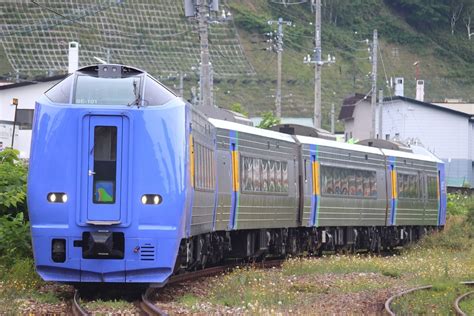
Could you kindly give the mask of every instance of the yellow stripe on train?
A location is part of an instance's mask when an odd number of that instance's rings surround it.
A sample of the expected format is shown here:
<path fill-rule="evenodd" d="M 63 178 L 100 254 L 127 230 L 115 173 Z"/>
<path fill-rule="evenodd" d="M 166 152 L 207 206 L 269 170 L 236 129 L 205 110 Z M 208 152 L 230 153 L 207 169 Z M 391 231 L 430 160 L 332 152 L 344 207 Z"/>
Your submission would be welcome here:
<path fill-rule="evenodd" d="M 396 199 L 398 198 L 397 187 L 397 174 L 395 170 L 392 170 L 391 172 L 392 190 L 392 198 Z"/>
<path fill-rule="evenodd" d="M 238 192 L 239 190 L 239 165 L 238 152 L 236 151 L 232 151 L 232 169 L 233 187 L 233 191 Z"/>
<path fill-rule="evenodd" d="M 320 171 L 320 166 L 319 162 L 315 161 L 314 160 L 312 164 L 313 184 L 313 194 L 316 195 L 320 195 L 320 175 L 319 177 Z"/>
<path fill-rule="evenodd" d="M 195 170 L 194 159 L 194 146 L 193 137 L 190 133 L 189 138 L 189 142 L 190 160 L 190 177 L 191 187 L 194 187 Z"/>

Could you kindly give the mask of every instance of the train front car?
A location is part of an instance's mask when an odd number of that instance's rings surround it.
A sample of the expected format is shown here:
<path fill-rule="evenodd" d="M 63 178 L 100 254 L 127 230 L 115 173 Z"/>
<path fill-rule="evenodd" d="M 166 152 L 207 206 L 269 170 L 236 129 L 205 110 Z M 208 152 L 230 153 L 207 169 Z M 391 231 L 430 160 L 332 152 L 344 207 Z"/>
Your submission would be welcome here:
<path fill-rule="evenodd" d="M 46 92 L 36 105 L 28 183 L 28 200 L 36 268 L 41 277 L 46 280 L 66 282 L 98 282 L 163 283 L 172 273 L 180 240 L 184 231 L 182 217 L 185 208 L 188 158 L 186 120 L 188 108 L 183 101 L 143 71 L 120 65 L 97 65 L 80 69 Z"/>

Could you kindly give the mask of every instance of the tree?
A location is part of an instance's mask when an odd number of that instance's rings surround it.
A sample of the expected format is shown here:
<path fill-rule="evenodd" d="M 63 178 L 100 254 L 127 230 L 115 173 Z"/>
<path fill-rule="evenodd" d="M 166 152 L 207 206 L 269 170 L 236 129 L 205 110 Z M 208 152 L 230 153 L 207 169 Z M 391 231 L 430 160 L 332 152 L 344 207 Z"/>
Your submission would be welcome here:
<path fill-rule="evenodd" d="M 436 1 L 414 0 L 394 0 L 385 2 L 402 12 L 410 24 L 425 30 L 433 27 L 435 28 L 443 22 L 449 10 L 449 6 L 445 2 L 449 0 Z"/>
<path fill-rule="evenodd" d="M 260 128 L 267 129 L 271 127 L 280 123 L 281 122 L 280 118 L 275 117 L 271 111 L 269 111 L 264 113 L 263 114 L 262 120 L 260 123 L 257 127 Z"/>
<path fill-rule="evenodd" d="M 233 103 L 230 108 L 231 111 L 242 114 L 243 115 L 246 117 L 248 117 L 249 112 L 245 110 L 240 103 Z"/>
<path fill-rule="evenodd" d="M 451 34 L 454 35 L 455 31 L 455 27 L 457 22 L 461 16 L 464 5 L 465 4 L 461 1 L 451 0 L 449 6 L 450 7 L 449 14 L 450 20 Z"/>
<path fill-rule="evenodd" d="M 474 35 L 473 31 L 472 33 L 471 30 L 471 24 L 474 13 L 474 0 L 470 0 L 466 2 L 464 8 L 465 6 L 463 17 L 463 21 L 467 31 L 467 35 L 469 40 L 471 40 L 472 35 Z"/>

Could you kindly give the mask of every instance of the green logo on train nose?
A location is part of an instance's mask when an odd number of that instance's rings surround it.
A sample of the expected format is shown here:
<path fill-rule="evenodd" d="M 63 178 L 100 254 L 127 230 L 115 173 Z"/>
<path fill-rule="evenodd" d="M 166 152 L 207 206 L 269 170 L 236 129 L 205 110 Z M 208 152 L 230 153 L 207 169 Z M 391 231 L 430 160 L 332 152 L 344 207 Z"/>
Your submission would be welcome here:
<path fill-rule="evenodd" d="M 113 202 L 113 182 L 105 181 L 96 182 L 95 199 L 98 202 Z"/>

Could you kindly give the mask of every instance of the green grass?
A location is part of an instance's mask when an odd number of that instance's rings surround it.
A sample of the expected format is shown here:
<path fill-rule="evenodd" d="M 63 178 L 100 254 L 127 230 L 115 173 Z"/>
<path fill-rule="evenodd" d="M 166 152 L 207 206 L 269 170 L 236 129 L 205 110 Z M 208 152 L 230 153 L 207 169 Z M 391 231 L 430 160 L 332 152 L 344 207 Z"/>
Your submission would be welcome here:
<path fill-rule="evenodd" d="M 396 288 L 406 288 L 435 283 L 435 288 L 406 302 L 397 303 L 402 313 L 413 310 L 429 312 L 433 308 L 435 314 L 445 314 L 450 311 L 455 295 L 464 290 L 457 282 L 474 279 L 474 246 L 473 225 L 466 222 L 465 217 L 450 217 L 444 231 L 426 237 L 419 243 L 408 248 L 397 255 L 383 257 L 370 255 L 335 255 L 318 258 L 295 258 L 287 260 L 280 269 L 262 270 L 251 268 L 241 268 L 217 279 L 212 285 L 208 294 L 198 297 L 193 296 L 182 298 L 185 306 L 194 305 L 196 301 L 210 302 L 215 306 L 245 309 L 251 313 L 286 312 L 300 308 L 304 311 L 311 310 L 310 303 L 327 295 L 331 297 L 335 295 L 351 295 L 355 293 L 374 293 Z"/>
<path fill-rule="evenodd" d="M 187 307 L 187 308 L 194 309 L 197 304 L 198 304 L 200 300 L 199 297 L 196 296 L 192 294 L 186 293 L 188 294 L 185 294 L 179 298 L 179 303 Z"/>
<path fill-rule="evenodd" d="M 88 310 L 105 309 L 109 310 L 110 309 L 116 310 L 133 309 L 133 304 L 129 302 L 122 300 L 104 300 L 99 299 L 92 301 L 83 303 L 85 308 Z"/>

